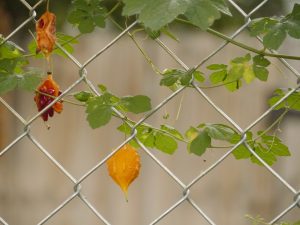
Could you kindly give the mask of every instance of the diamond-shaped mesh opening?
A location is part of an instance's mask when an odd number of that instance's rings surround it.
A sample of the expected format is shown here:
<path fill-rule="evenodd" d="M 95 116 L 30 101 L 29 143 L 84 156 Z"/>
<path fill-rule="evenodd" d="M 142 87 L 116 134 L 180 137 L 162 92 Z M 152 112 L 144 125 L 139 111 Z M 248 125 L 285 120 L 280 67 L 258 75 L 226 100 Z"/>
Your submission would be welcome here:
<path fill-rule="evenodd" d="M 192 198 L 214 219 L 217 224 L 223 223 L 230 224 L 236 223 L 241 224 L 249 224 L 250 220 L 245 215 L 264 215 L 265 219 L 270 220 L 279 212 L 289 205 L 290 202 L 294 195 L 267 170 L 262 167 L 258 167 L 248 160 L 238 161 L 231 156 L 224 160 L 219 166 L 206 176 L 204 177 L 191 188 L 192 193 L 191 194 Z M 222 177 L 219 176 L 221 170 L 224 173 Z M 223 216 L 213 216 L 219 213 Z M 248 195 L 245 195 L 245 190 Z M 220 212 L 225 212 L 224 214 Z"/>
<path fill-rule="evenodd" d="M 7 221 L 11 224 L 17 224 L 20 220 L 24 221 L 24 224 L 34 224 L 38 222 L 38 220 L 51 210 L 55 205 L 60 203 L 61 199 L 66 198 L 72 190 L 72 186 L 70 182 L 44 155 L 40 153 L 38 148 L 29 140 L 25 137 L 11 148 L 1 159 L 1 200 L 1 212 L 6 215 Z M 59 194 L 56 190 L 58 183 L 59 185 Z M 47 201 L 47 199 L 52 199 L 52 201 Z M 3 190 L 11 190 L 8 192 Z M 17 218 L 16 215 L 20 215 Z"/>

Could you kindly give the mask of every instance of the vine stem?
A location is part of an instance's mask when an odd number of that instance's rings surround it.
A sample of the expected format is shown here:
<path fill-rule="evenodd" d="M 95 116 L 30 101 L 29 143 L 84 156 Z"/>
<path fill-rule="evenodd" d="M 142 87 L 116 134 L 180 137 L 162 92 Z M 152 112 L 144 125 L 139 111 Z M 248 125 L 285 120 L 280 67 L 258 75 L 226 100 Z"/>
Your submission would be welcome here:
<path fill-rule="evenodd" d="M 152 68 L 154 72 L 160 75 L 162 75 L 163 74 L 153 62 L 149 56 L 141 46 L 139 45 L 134 36 L 134 34 L 140 31 L 144 31 L 145 30 L 141 28 L 131 32 L 133 33 L 128 32 L 128 34 L 133 41 L 144 57 L 148 63 Z M 224 83 L 215 85 L 199 86 L 202 89 L 210 89 L 224 86 L 231 83 L 238 81 L 236 80 L 232 80 L 234 81 L 229 81 Z M 117 23 L 114 19 L 110 17 L 111 21 L 121 30 L 124 30 L 122 26 Z M 196 67 L 196 68 L 197 69 L 199 66 Z"/>
<path fill-rule="evenodd" d="M 49 4 L 50 0 L 47 0 L 46 11 L 49 11 Z"/>
<path fill-rule="evenodd" d="M 286 108 L 282 114 L 266 129 L 259 135 L 252 140 L 255 141 L 264 135 L 268 132 L 275 126 L 281 122 L 286 114 L 288 113 L 290 109 L 288 108 Z"/>
<path fill-rule="evenodd" d="M 244 44 L 235 40 L 230 37 L 219 32 L 210 28 L 209 27 L 206 31 L 209 33 L 219 37 L 228 42 L 246 50 L 253 52 L 257 54 L 266 56 L 270 57 L 279 58 L 289 59 L 296 60 L 300 60 L 300 56 L 287 55 L 283 54 L 277 54 L 265 52 L 266 49 L 259 50 L 250 46 Z M 176 18 L 176 21 L 194 26 L 198 28 L 197 26 L 188 21 L 184 19 L 178 18 Z M 197 65 L 195 68 L 197 69 L 200 65 Z"/>
<path fill-rule="evenodd" d="M 116 10 L 121 4 L 120 0 L 119 2 L 115 4 L 111 10 L 105 15 L 105 18 L 108 18 L 115 10 L 116 12 Z"/>
<path fill-rule="evenodd" d="M 141 31 L 145 29 L 139 29 L 135 31 L 133 31 L 133 34 L 129 32 L 127 32 L 129 36 L 132 40 L 136 46 L 142 54 L 148 63 L 152 68 L 154 72 L 160 75 L 163 73 L 158 69 L 158 67 L 154 65 L 153 61 L 151 59 L 148 55 L 139 44 L 134 36 L 135 33 Z M 110 17 L 111 21 L 121 30 L 124 30 L 123 27 L 120 26 L 114 19 Z"/>

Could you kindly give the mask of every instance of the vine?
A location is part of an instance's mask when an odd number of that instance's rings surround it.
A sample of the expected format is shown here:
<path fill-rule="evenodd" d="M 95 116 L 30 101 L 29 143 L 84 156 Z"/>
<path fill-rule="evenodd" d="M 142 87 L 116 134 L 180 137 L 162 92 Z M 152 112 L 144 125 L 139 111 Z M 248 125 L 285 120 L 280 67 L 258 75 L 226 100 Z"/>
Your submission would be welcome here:
<path fill-rule="evenodd" d="M 98 85 L 100 96 L 86 90 L 70 94 L 77 102 L 64 98 L 49 107 L 53 100 L 60 96 L 61 92 L 52 75 L 51 66 L 51 55 L 55 54 L 63 57 L 67 55 L 59 48 L 58 44 L 71 54 L 74 50 L 73 45 L 77 44 L 80 36 L 93 32 L 97 28 L 105 28 L 108 19 L 119 29 L 124 30 L 126 25 L 122 25 L 113 18 L 115 14 L 125 20 L 138 19 L 138 29 L 127 33 L 155 73 L 161 76 L 160 85 L 175 91 L 182 87 L 191 88 L 214 88 L 223 87 L 232 92 L 240 90 L 244 83 L 249 84 L 256 79 L 267 83 L 269 73 L 268 68 L 270 64 L 268 57 L 296 60 L 300 60 L 300 56 L 294 56 L 274 53 L 283 43 L 287 35 L 296 39 L 300 39 L 300 4 L 295 4 L 292 11 L 287 16 L 256 18 L 248 26 L 250 36 L 262 36 L 263 49 L 257 49 L 235 40 L 211 28 L 215 20 L 219 19 L 222 15 L 231 16 L 231 12 L 223 0 L 193 0 L 189 1 L 181 0 L 125 0 L 119 1 L 110 9 L 106 8 L 102 0 L 74 0 L 66 21 L 78 28 L 79 34 L 74 37 L 60 32 L 55 32 L 55 14 L 47 10 L 36 23 L 36 36 L 29 44 L 26 52 L 12 42 L 6 40 L 0 35 L 0 96 L 17 88 L 34 92 L 38 111 L 44 111 L 41 115 L 44 121 L 53 116 L 54 112 L 62 113 L 62 104 L 68 103 L 85 108 L 86 118 L 91 128 L 95 129 L 104 126 L 109 123 L 112 117 L 120 117 L 115 110 L 125 114 L 129 112 L 136 114 L 152 111 L 151 99 L 145 95 L 127 96 L 117 96 L 109 91 L 104 85 Z M 171 68 L 167 68 L 163 71 L 159 70 L 147 53 L 141 46 L 135 36 L 137 32 L 143 32 L 150 38 L 156 40 L 160 35 L 164 34 L 177 41 L 176 36 L 167 28 L 172 21 L 201 29 L 249 52 L 245 55 L 236 57 L 230 60 L 228 65 L 215 63 L 207 66 L 210 74 L 202 72 L 202 62 L 189 70 Z M 208 149 L 219 148 L 231 148 L 241 140 L 243 135 L 233 128 L 225 124 L 203 123 L 191 126 L 187 131 L 181 132 L 167 124 L 162 124 L 158 127 L 134 121 L 125 116 L 121 118 L 124 123 L 116 129 L 128 136 L 132 134 L 132 127 L 136 128 L 136 138 L 130 141 L 131 146 L 138 148 L 140 143 L 149 148 L 153 148 L 172 155 L 178 148 L 178 141 L 186 144 L 188 152 L 201 157 Z M 274 110 L 282 110 L 281 114 L 269 127 L 254 134 L 249 129 L 246 133 L 246 142 L 267 164 L 272 165 L 276 162 L 278 157 L 291 156 L 288 148 L 275 133 L 269 134 L 272 129 L 280 124 L 289 111 L 293 110 L 300 111 L 300 92 L 297 90 L 274 108 Z M 248 159 L 252 162 L 261 165 L 260 161 L 249 151 L 245 145 L 241 144 L 231 152 L 236 159 Z M 39 69 L 30 67 L 28 57 L 46 58 L 48 64 L 47 75 Z M 268 101 L 269 105 L 273 106 L 284 97 L 289 90 L 278 89 Z M 223 141 L 226 146 L 217 146 L 214 141 Z M 206 80 L 209 85 L 202 85 Z"/>

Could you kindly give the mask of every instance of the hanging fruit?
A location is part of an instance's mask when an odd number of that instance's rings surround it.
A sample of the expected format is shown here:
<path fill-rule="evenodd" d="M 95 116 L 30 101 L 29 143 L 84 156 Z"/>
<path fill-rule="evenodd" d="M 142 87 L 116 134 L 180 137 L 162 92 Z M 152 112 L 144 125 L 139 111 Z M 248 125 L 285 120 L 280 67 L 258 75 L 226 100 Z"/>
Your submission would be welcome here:
<path fill-rule="evenodd" d="M 53 100 L 61 94 L 61 92 L 59 89 L 59 87 L 53 79 L 52 74 L 48 73 L 47 77 L 38 88 L 34 100 L 36 103 L 38 110 L 39 111 L 43 110 L 46 106 L 50 104 Z M 51 118 L 54 114 L 54 111 L 58 113 L 59 113 L 63 110 L 63 106 L 62 101 L 58 101 L 60 102 L 57 102 L 51 107 L 41 115 L 42 119 L 47 122 L 49 115 Z"/>
<path fill-rule="evenodd" d="M 53 50 L 55 44 L 56 38 L 55 34 L 56 30 L 56 15 L 48 11 L 46 11 L 39 19 L 36 24 L 37 41 L 37 45 L 36 54 L 42 51 L 45 55 L 47 59 Z"/>
<path fill-rule="evenodd" d="M 140 168 L 141 166 L 140 161 L 140 157 L 135 148 L 128 144 L 126 144 L 115 153 L 112 157 L 108 159 L 107 164 L 107 166 L 109 174 L 112 178 L 120 187 L 124 193 L 125 195 L 126 201 L 127 199 L 127 193 L 129 185 L 136 179 L 139 174 Z"/>

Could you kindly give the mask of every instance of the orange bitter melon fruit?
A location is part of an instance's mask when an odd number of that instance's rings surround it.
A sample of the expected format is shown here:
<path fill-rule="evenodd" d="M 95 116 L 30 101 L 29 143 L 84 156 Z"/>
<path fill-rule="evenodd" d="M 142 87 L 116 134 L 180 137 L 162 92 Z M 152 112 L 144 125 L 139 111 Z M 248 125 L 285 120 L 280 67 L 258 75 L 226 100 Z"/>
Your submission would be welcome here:
<path fill-rule="evenodd" d="M 140 157 L 136 149 L 130 145 L 128 144 L 127 144 L 122 147 L 113 155 L 107 160 L 107 166 L 110 177 L 118 184 L 124 193 L 125 195 L 126 201 L 127 199 L 127 193 L 129 185 L 136 179 L 139 174 L 140 168 L 141 166 L 140 161 Z"/>

